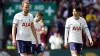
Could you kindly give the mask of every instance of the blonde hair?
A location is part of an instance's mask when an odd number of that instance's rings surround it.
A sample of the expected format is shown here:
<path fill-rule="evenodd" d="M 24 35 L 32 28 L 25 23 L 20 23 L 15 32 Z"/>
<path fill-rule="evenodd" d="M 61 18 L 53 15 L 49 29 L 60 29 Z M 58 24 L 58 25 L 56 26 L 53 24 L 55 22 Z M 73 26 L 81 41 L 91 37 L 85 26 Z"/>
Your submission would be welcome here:
<path fill-rule="evenodd" d="M 23 0 L 22 3 L 22 8 L 25 3 L 28 4 L 29 4 L 29 0 Z"/>

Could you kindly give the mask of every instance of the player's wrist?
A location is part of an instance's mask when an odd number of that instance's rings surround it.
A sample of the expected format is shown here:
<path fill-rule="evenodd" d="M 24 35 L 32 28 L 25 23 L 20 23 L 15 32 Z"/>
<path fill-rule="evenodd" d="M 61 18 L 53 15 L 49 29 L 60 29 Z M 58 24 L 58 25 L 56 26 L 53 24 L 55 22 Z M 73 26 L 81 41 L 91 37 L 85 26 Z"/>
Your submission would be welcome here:
<path fill-rule="evenodd" d="M 68 43 L 67 41 L 64 45 L 66 45 L 64 46 L 68 45 Z"/>
<path fill-rule="evenodd" d="M 12 39 L 12 41 L 16 41 L 16 39 Z"/>

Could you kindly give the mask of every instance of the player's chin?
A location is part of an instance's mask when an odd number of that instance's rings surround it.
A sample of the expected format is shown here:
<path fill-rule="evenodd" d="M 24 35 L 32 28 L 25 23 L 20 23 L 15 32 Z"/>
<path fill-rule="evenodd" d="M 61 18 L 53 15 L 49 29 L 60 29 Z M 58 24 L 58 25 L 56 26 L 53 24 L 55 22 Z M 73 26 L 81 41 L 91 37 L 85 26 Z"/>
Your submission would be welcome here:
<path fill-rule="evenodd" d="M 26 10 L 25 13 L 29 13 L 29 10 Z"/>

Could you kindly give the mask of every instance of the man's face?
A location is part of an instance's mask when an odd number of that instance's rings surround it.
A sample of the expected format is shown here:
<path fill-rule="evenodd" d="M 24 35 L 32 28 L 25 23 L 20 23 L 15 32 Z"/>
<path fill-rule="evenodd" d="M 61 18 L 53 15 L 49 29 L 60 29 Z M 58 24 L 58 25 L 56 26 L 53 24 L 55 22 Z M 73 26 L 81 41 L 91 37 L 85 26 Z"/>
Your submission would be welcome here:
<path fill-rule="evenodd" d="M 74 9 L 73 10 L 73 16 L 79 16 L 80 12 L 79 12 Z"/>
<path fill-rule="evenodd" d="M 37 14 L 36 13 L 37 20 L 40 21 L 43 17 Z"/>
<path fill-rule="evenodd" d="M 43 20 L 40 20 L 41 27 L 42 26 L 44 26 L 44 24 Z"/>
<path fill-rule="evenodd" d="M 22 8 L 24 12 L 24 13 L 28 13 L 29 11 L 29 3 L 24 3 L 22 7 Z"/>

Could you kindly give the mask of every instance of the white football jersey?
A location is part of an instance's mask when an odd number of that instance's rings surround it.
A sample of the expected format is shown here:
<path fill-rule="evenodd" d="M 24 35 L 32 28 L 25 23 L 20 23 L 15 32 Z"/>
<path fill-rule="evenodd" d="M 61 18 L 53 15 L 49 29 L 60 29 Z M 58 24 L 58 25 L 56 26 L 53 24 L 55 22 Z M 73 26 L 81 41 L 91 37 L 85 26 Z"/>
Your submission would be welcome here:
<path fill-rule="evenodd" d="M 13 23 L 13 24 L 17 24 L 17 29 L 16 40 L 22 40 L 27 41 L 31 41 L 31 32 L 32 32 L 31 28 L 31 24 L 33 20 L 33 18 L 32 14 L 28 13 L 28 15 L 27 16 L 23 16 L 25 15 L 21 12 L 19 13 L 18 13 L 14 16 Z"/>
<path fill-rule="evenodd" d="M 41 27 L 40 23 L 38 22 L 33 21 L 36 32 L 39 43 L 40 44 L 41 43 L 40 39 L 40 35 Z M 32 44 L 36 44 L 36 40 L 33 34 L 32 35 Z"/>
<path fill-rule="evenodd" d="M 65 31 L 67 31 L 68 28 L 68 33 L 69 34 L 65 34 L 65 44 L 67 42 L 66 38 L 68 38 L 68 42 L 82 43 L 83 43 L 82 38 L 82 29 L 83 31 L 86 27 L 88 30 L 87 25 L 86 22 L 84 18 L 80 17 L 79 18 L 78 20 L 74 19 L 74 16 L 73 16 L 69 18 L 68 18 L 66 22 L 65 29 Z M 91 37 L 89 33 L 89 31 L 87 30 L 84 31 L 88 31 L 86 34 L 88 35 L 89 39 L 91 39 Z M 66 32 L 66 33 L 67 33 L 67 32 Z"/>

